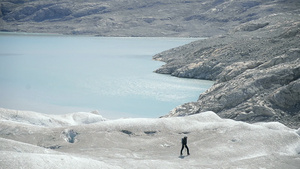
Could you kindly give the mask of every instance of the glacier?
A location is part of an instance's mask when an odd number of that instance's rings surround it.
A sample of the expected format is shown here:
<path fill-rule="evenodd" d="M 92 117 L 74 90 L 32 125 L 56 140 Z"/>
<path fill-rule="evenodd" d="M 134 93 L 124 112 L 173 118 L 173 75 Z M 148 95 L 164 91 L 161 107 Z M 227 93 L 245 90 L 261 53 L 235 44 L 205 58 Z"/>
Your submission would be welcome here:
<path fill-rule="evenodd" d="M 300 130 L 291 129 L 278 122 L 248 123 L 221 118 L 215 113 L 210 111 L 188 116 L 164 118 L 128 118 L 111 120 L 103 118 L 98 112 L 82 112 L 63 115 L 51 115 L 32 112 L 5 109 L 0 108 L 0 168 L 94 168 L 195 168 L 286 168 L 297 169 L 300 165 Z M 181 139 L 184 135 L 188 137 L 188 144 L 191 155 L 180 157 Z M 65 135 L 72 130 L 72 142 L 67 141 Z"/>

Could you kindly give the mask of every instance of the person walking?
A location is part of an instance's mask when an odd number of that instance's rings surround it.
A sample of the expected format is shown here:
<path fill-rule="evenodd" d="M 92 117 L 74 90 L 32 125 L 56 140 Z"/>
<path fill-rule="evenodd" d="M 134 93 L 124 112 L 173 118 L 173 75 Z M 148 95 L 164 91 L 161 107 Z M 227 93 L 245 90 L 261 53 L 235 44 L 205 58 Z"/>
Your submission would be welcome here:
<path fill-rule="evenodd" d="M 184 146 L 187 150 L 187 155 L 190 155 L 188 146 L 187 145 L 187 137 L 186 135 L 183 139 L 182 137 L 181 144 L 182 142 L 182 146 L 180 154 L 182 157 L 182 152 L 184 148 Z"/>

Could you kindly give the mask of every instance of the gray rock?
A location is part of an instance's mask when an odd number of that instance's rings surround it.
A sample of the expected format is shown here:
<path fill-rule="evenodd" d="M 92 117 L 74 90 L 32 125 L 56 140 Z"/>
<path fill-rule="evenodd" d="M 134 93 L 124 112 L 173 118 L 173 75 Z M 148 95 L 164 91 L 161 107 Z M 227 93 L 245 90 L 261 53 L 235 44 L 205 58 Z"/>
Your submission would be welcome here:
<path fill-rule="evenodd" d="M 273 14 L 298 9 L 299 2 L 290 0 L 286 1 L 276 0 L 272 1 L 256 0 L 244 0 L 234 1 L 212 0 L 189 1 L 179 0 L 154 0 L 150 1 L 140 0 L 112 0 L 108 1 L 90 0 L 86 1 L 70 0 L 50 1 L 52 0 L 36 0 L 32 1 L 18 0 L 2 0 L 0 3 L 1 10 L 0 15 L 0 30 L 24 32 L 51 33 L 74 34 L 84 34 L 104 36 L 128 36 L 177 37 L 207 37 L 226 33 L 242 23 L 246 23 Z M 256 23 L 247 24 L 241 29 L 244 31 L 253 31 L 267 27 L 267 22 L 254 22 Z"/>
<path fill-rule="evenodd" d="M 300 79 L 297 80 L 292 82 L 285 86 L 281 87 L 275 91 L 271 94 L 270 99 L 274 104 L 285 110 L 289 110 L 293 111 L 294 110 L 296 111 L 300 109 Z M 299 69 L 298 70 L 299 72 Z"/>
<path fill-rule="evenodd" d="M 251 23 L 249 24 L 244 24 L 236 28 L 235 31 L 254 31 L 264 27 L 270 24 L 268 23 Z"/>
<path fill-rule="evenodd" d="M 222 82 L 228 81 L 232 79 L 240 74 L 241 74 L 245 71 L 249 69 L 252 69 L 257 67 L 263 63 L 264 62 L 256 61 L 250 61 L 246 62 L 239 62 L 233 63 L 233 64 L 226 67 L 225 68 L 218 76 L 219 81 Z"/>
<path fill-rule="evenodd" d="M 50 7 L 44 8 L 43 8 L 37 11 L 33 16 L 33 21 L 37 22 L 41 22 L 46 20 L 61 19 L 62 19 L 67 16 L 71 14 L 72 13 L 70 9 L 67 7 L 60 5 L 55 5 Z"/>
<path fill-rule="evenodd" d="M 296 128 L 300 127 L 300 95 L 299 91 L 300 67 L 300 51 L 298 45 L 300 42 L 299 34 L 292 33 L 300 22 L 299 15 L 279 14 L 260 19 L 258 22 L 263 23 L 270 23 L 263 28 L 252 31 L 234 31 L 226 35 L 212 38 L 196 42 L 186 45 L 179 50 L 175 49 L 156 55 L 154 59 L 159 59 L 166 62 L 163 68 L 170 72 L 171 75 L 182 77 L 211 79 L 217 81 L 212 87 L 200 96 L 197 102 L 187 103 L 172 110 L 168 116 L 180 116 L 198 113 L 211 110 L 217 113 L 221 117 L 250 122 L 269 121 L 279 121 L 291 127 Z M 285 20 L 288 16 L 289 20 Z M 172 63 L 180 63 L 175 65 Z"/>

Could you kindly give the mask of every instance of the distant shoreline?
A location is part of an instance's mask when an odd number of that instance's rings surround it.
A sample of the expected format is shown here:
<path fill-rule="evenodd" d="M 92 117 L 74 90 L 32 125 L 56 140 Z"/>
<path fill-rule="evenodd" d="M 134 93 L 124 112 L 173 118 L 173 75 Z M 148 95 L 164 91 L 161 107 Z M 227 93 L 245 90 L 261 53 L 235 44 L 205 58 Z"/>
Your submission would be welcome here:
<path fill-rule="evenodd" d="M 43 33 L 25 32 L 14 32 L 0 31 L 0 35 L 18 35 L 23 36 L 21 35 L 28 36 L 54 36 L 79 37 L 95 37 L 112 38 L 146 38 L 153 39 L 158 38 L 175 39 L 194 39 L 195 41 L 200 40 L 207 39 L 210 37 L 175 37 L 177 36 L 171 37 L 167 37 L 163 36 L 161 37 L 157 36 L 152 37 L 152 36 L 132 36 L 101 36 L 97 35 L 81 34 L 69 34 L 51 33 Z"/>

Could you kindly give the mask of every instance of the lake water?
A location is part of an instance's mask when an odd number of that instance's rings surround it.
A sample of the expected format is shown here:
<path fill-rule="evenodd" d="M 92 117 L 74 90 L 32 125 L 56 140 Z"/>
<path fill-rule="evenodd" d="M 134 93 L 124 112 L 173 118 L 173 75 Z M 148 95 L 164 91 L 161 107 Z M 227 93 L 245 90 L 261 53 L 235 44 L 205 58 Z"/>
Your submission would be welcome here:
<path fill-rule="evenodd" d="M 110 119 L 125 117 L 158 117 L 167 114 L 170 110 L 179 105 L 187 102 L 196 101 L 199 95 L 210 87 L 214 83 L 210 81 L 177 78 L 171 76 L 152 73 L 164 63 L 152 60 L 152 56 L 158 53 L 171 48 L 186 44 L 197 39 L 183 38 L 122 38 L 100 37 L 47 35 L 37 34 L 14 34 L 0 33 L 0 107 L 21 110 L 27 110 L 50 114 L 62 114 L 81 111 L 90 111 L 97 110 L 105 117 Z"/>

